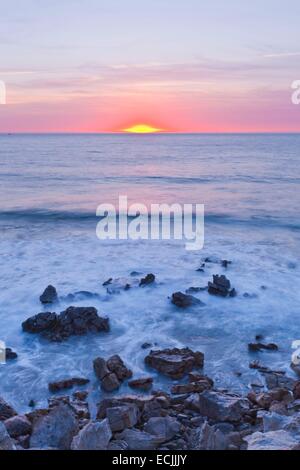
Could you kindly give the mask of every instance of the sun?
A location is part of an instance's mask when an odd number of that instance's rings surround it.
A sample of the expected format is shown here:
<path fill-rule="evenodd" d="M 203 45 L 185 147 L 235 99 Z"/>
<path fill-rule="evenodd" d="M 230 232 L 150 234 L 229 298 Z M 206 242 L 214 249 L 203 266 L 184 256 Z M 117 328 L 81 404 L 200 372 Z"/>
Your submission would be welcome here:
<path fill-rule="evenodd" d="M 163 131 L 161 130 L 163 129 L 156 128 L 146 124 L 138 124 L 136 125 L 132 125 L 134 126 L 124 129 L 123 128 L 123 132 L 132 133 L 155 133 Z"/>

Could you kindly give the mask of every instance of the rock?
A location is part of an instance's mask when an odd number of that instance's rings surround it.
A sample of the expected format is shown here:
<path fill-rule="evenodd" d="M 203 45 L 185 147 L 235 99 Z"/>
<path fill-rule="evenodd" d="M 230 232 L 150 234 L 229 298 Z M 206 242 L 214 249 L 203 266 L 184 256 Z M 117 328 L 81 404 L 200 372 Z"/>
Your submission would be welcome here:
<path fill-rule="evenodd" d="M 30 441 L 30 447 L 43 449 L 44 448 L 56 448 L 62 450 L 70 448 L 73 437 L 78 433 L 78 424 L 74 413 L 70 406 L 62 404 L 59 404 L 58 406 L 50 410 L 48 414 L 37 419 L 33 425 L 33 429 Z"/>
<path fill-rule="evenodd" d="M 202 292 L 208 289 L 206 288 L 208 287 L 192 287 L 188 288 L 185 292 L 187 294 L 192 294 Z"/>
<path fill-rule="evenodd" d="M 105 419 L 101 421 L 92 421 L 87 424 L 74 438 L 71 445 L 71 450 L 107 450 L 110 439 L 111 441 L 112 433 L 107 419 Z"/>
<path fill-rule="evenodd" d="M 13 360 L 17 358 L 18 356 L 16 352 L 15 352 L 10 348 L 6 348 L 5 351 L 5 356 L 6 360 Z"/>
<path fill-rule="evenodd" d="M 181 308 L 186 308 L 195 305 L 202 306 L 206 305 L 205 304 L 195 297 L 191 296 L 192 295 L 187 295 L 181 292 L 177 292 L 172 294 L 172 303 L 178 307 Z"/>
<path fill-rule="evenodd" d="M 49 383 L 48 386 L 50 392 L 54 393 L 60 391 L 64 389 L 69 389 L 73 387 L 74 386 L 80 386 L 85 385 L 90 382 L 89 381 L 88 379 L 75 377 L 74 378 L 66 379 L 60 381 L 54 382 Z"/>
<path fill-rule="evenodd" d="M 44 291 L 42 295 L 40 296 L 40 300 L 42 304 L 46 304 L 53 303 L 57 302 L 58 298 L 56 288 L 51 285 L 49 285 Z"/>
<path fill-rule="evenodd" d="M 290 416 L 286 416 L 275 412 L 270 412 L 272 413 L 265 413 L 263 417 L 263 431 L 266 432 L 280 430 L 287 430 L 286 428 L 291 424 L 294 418 Z M 300 432 L 299 427 L 299 415 L 298 418 L 298 432 Z"/>
<path fill-rule="evenodd" d="M 109 392 L 119 389 L 120 385 L 120 383 L 115 373 L 110 373 L 104 377 L 101 381 L 101 387 L 104 391 Z"/>
<path fill-rule="evenodd" d="M 6 429 L 6 428 L 2 422 L 0 422 L 0 451 L 9 450 L 16 450 L 16 448 L 13 442 Z"/>
<path fill-rule="evenodd" d="M 112 294 L 117 294 L 123 291 L 127 291 L 128 290 L 133 286 L 137 286 L 139 285 L 139 281 L 140 280 L 131 278 L 132 279 L 124 278 L 119 278 L 115 279 L 112 279 L 108 280 L 106 285 L 107 287 L 107 293 Z"/>
<path fill-rule="evenodd" d="M 4 421 L 4 424 L 10 436 L 10 437 L 15 438 L 26 435 L 31 433 L 32 428 L 32 424 L 31 423 L 26 416 L 18 415 Z"/>
<path fill-rule="evenodd" d="M 300 381 L 298 381 L 294 384 L 293 389 L 293 395 L 295 400 L 300 399 Z"/>
<path fill-rule="evenodd" d="M 171 440 L 174 436 L 180 432 L 181 426 L 179 422 L 173 417 L 168 416 L 166 417 L 154 417 L 150 418 L 148 422 L 144 426 L 144 431 L 159 438 L 161 442 L 165 442 Z"/>
<path fill-rule="evenodd" d="M 222 260 L 221 263 L 222 267 L 227 268 L 231 263 L 232 265 L 232 261 L 226 260 Z"/>
<path fill-rule="evenodd" d="M 227 279 L 225 275 L 213 275 L 213 282 L 208 282 L 208 292 L 212 295 L 220 296 L 222 297 L 226 297 L 230 295 L 231 289 L 231 284 L 229 280 Z M 233 292 L 232 295 L 234 294 Z"/>
<path fill-rule="evenodd" d="M 142 378 L 129 381 L 128 384 L 131 388 L 140 390 L 144 391 L 148 391 L 152 388 L 153 382 L 153 378 L 151 377 L 145 377 L 147 378 Z"/>
<path fill-rule="evenodd" d="M 0 421 L 4 421 L 16 415 L 18 415 L 17 414 L 13 407 L 7 403 L 4 399 L 0 397 Z"/>
<path fill-rule="evenodd" d="M 299 440 L 295 439 L 290 433 L 286 431 L 281 430 L 279 431 L 271 431 L 266 433 L 256 432 L 250 435 L 245 437 L 244 439 L 248 444 L 248 450 L 269 450 L 299 450 L 300 448 Z"/>
<path fill-rule="evenodd" d="M 250 409 L 250 404 L 248 399 L 242 398 L 231 394 L 214 391 L 205 391 L 199 395 L 198 402 L 196 406 L 200 414 L 215 421 L 220 421 L 239 422 Z"/>
<path fill-rule="evenodd" d="M 299 376 L 300 376 L 300 364 L 297 364 L 291 363 L 290 368 L 291 366 L 291 368 L 295 373 L 296 374 Z"/>
<path fill-rule="evenodd" d="M 276 351 L 278 350 L 278 346 L 276 344 L 272 343 L 266 344 L 261 343 L 257 342 L 259 343 L 250 343 L 248 344 L 248 348 L 250 352 L 258 352 L 263 350 Z"/>
<path fill-rule="evenodd" d="M 265 409 L 269 409 L 272 403 L 275 402 L 283 402 L 287 404 L 291 402 L 293 399 L 292 393 L 288 390 L 283 388 L 279 388 L 277 389 L 273 389 L 267 392 L 263 392 L 256 395 L 255 394 L 250 396 L 250 393 L 248 396 L 251 401 L 256 404 L 260 407 Z"/>
<path fill-rule="evenodd" d="M 122 440 L 113 440 L 109 443 L 108 448 L 108 450 L 113 451 L 121 451 L 128 450 L 128 445 L 126 441 Z"/>
<path fill-rule="evenodd" d="M 106 360 L 104 358 L 98 357 L 93 362 L 93 366 L 96 377 L 101 381 L 104 377 L 110 373 L 110 372 L 106 364 Z"/>
<path fill-rule="evenodd" d="M 103 282 L 102 286 L 105 286 L 103 287 L 110 285 L 112 283 L 113 279 L 114 278 L 109 278 L 107 281 Z"/>
<path fill-rule="evenodd" d="M 152 343 L 146 342 L 142 344 L 141 347 L 143 349 L 148 349 L 152 347 Z"/>
<path fill-rule="evenodd" d="M 90 332 L 94 333 L 102 331 L 109 332 L 109 319 L 98 316 L 97 310 L 93 307 L 70 307 L 58 315 L 54 313 L 44 312 L 38 314 L 26 320 L 22 325 L 24 331 L 31 333 L 41 333 L 47 340 L 60 342 L 74 335 L 82 335 Z"/>
<path fill-rule="evenodd" d="M 69 406 L 75 414 L 78 420 L 86 419 L 90 419 L 90 415 L 88 403 L 86 400 L 89 392 L 83 391 L 76 391 L 70 396 L 55 396 L 48 399 L 49 407 L 50 409 L 55 408 L 61 404 L 64 404 Z"/>
<path fill-rule="evenodd" d="M 112 432 L 122 431 L 126 428 L 130 428 L 134 427 L 137 423 L 139 415 L 139 411 L 136 405 L 132 404 L 133 405 L 124 405 L 124 406 L 108 408 L 106 411 L 106 415 Z"/>
<path fill-rule="evenodd" d="M 262 371 L 264 377 L 268 388 L 269 389 L 284 388 L 288 390 L 293 390 L 295 384 L 295 380 L 290 377 L 286 377 L 283 372 L 279 371 L 270 371 L 264 372 Z"/>
<path fill-rule="evenodd" d="M 148 285 L 154 283 L 155 281 L 155 275 L 151 274 L 146 275 L 144 278 L 142 278 L 139 285 L 142 286 Z"/>
<path fill-rule="evenodd" d="M 121 382 L 127 379 L 132 377 L 132 371 L 126 367 L 122 359 L 117 355 L 113 355 L 115 356 L 112 356 L 106 361 L 107 367 L 111 372 L 115 373 L 117 377 Z"/>
<path fill-rule="evenodd" d="M 184 377 L 184 375 L 190 372 L 195 368 L 202 368 L 204 364 L 204 354 L 201 352 L 194 352 L 188 348 L 179 349 L 174 347 L 173 349 L 155 350 L 157 351 L 151 350 L 148 356 L 145 357 L 145 363 L 163 374 L 175 379 L 180 379 Z"/>
<path fill-rule="evenodd" d="M 154 450 L 158 447 L 161 442 L 158 438 L 146 432 L 134 428 L 132 429 L 126 429 L 121 433 L 117 435 L 118 439 L 124 440 L 128 446 L 128 450 L 133 450 L 137 451 L 142 450 Z"/>
<path fill-rule="evenodd" d="M 187 384 L 181 384 L 173 385 L 171 389 L 171 393 L 174 394 L 181 394 L 200 393 L 204 391 L 204 390 L 208 390 L 212 388 L 212 384 L 205 380 L 202 381 L 192 382 L 191 382 Z"/>
<path fill-rule="evenodd" d="M 215 428 L 209 425 L 207 420 L 200 428 L 196 434 L 195 450 L 226 450 L 229 443 L 229 439 L 224 434 L 221 430 Z"/>

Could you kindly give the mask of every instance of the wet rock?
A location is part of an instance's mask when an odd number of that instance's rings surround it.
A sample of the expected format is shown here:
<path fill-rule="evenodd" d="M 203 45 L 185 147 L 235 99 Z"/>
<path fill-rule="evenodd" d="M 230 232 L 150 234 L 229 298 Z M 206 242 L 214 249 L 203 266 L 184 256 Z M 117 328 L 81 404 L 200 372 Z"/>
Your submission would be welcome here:
<path fill-rule="evenodd" d="M 56 448 L 62 450 L 70 448 L 73 437 L 78 433 L 78 425 L 75 414 L 69 405 L 59 404 L 58 406 L 50 410 L 48 414 L 37 419 L 33 426 L 33 431 L 30 440 L 30 447 L 43 449 L 44 448 Z"/>
<path fill-rule="evenodd" d="M 194 447 L 195 450 L 227 450 L 229 443 L 229 439 L 225 435 L 220 429 L 216 429 L 212 426 L 209 425 L 207 420 L 199 429 L 196 433 L 196 441 Z"/>
<path fill-rule="evenodd" d="M 6 429 L 6 428 L 2 422 L 0 422 L 0 451 L 5 450 L 16 450 L 16 448 L 13 442 Z"/>
<path fill-rule="evenodd" d="M 295 400 L 300 399 L 300 381 L 296 381 L 298 382 L 294 383 L 293 390 L 293 395 Z"/>
<path fill-rule="evenodd" d="M 263 392 L 258 394 L 254 394 L 252 393 L 248 394 L 248 398 L 254 403 L 260 407 L 268 410 L 273 402 L 283 402 L 287 404 L 291 402 L 293 398 L 291 391 L 283 388 L 277 388 L 279 389 L 274 389 L 267 392 Z"/>
<path fill-rule="evenodd" d="M 101 381 L 101 387 L 104 391 L 109 392 L 119 389 L 120 385 L 121 385 L 115 373 L 110 373 L 104 377 L 103 378 Z"/>
<path fill-rule="evenodd" d="M 173 349 L 157 350 L 158 351 L 151 350 L 148 356 L 145 357 L 145 364 L 174 379 L 180 379 L 184 377 L 184 375 L 190 372 L 195 368 L 202 368 L 204 364 L 204 354 L 201 352 L 194 352 L 188 348 L 179 349 L 174 347 Z"/>
<path fill-rule="evenodd" d="M 18 356 L 16 352 L 15 352 L 10 348 L 6 348 L 5 350 L 5 354 L 6 360 L 13 360 L 17 358 Z"/>
<path fill-rule="evenodd" d="M 274 343 L 264 344 L 259 342 L 257 343 L 249 343 L 248 346 L 248 350 L 251 352 L 257 352 L 265 350 L 272 351 L 278 351 L 278 346 Z"/>
<path fill-rule="evenodd" d="M 107 450 L 110 441 L 112 437 L 112 433 L 107 419 L 100 421 L 92 421 L 87 424 L 73 439 L 71 446 L 71 450 Z"/>
<path fill-rule="evenodd" d="M 299 450 L 300 448 L 299 440 L 295 439 L 290 433 L 286 431 L 281 430 L 279 431 L 271 431 L 266 433 L 256 432 L 244 438 L 248 445 L 248 450 L 286 450 Z"/>
<path fill-rule="evenodd" d="M 186 308 L 195 305 L 202 306 L 206 305 L 205 304 L 195 297 L 191 296 L 192 295 L 187 295 L 181 292 L 177 292 L 172 294 L 172 303 L 178 307 L 181 308 Z"/>
<path fill-rule="evenodd" d="M 102 389 L 108 392 L 110 392 L 118 389 L 123 381 L 127 379 L 132 377 L 132 371 L 126 367 L 119 355 L 115 355 L 106 360 L 99 357 L 94 360 L 93 364 L 95 373 L 98 379 L 100 380 Z"/>
<path fill-rule="evenodd" d="M 211 389 L 213 386 L 213 382 L 210 378 L 196 374 L 189 374 L 189 378 L 190 382 L 187 384 L 181 384 L 173 385 L 171 389 L 171 393 L 174 394 L 183 394 L 198 393 L 202 393 L 203 391 Z"/>
<path fill-rule="evenodd" d="M 224 297 L 226 297 L 229 295 L 234 296 L 234 293 L 231 288 L 231 284 L 229 280 L 227 279 L 225 275 L 213 275 L 213 282 L 208 282 L 208 292 L 212 295 Z"/>
<path fill-rule="evenodd" d="M 32 429 L 32 425 L 30 421 L 29 421 L 27 417 L 21 415 L 17 415 L 4 421 L 4 424 L 10 437 L 15 438 L 25 435 L 30 434 Z"/>
<path fill-rule="evenodd" d="M 202 292 L 208 289 L 206 288 L 208 287 L 192 287 L 188 288 L 185 292 L 187 294 L 192 294 Z"/>
<path fill-rule="evenodd" d="M 109 279 L 106 284 L 107 288 L 107 293 L 112 294 L 117 294 L 123 291 L 128 291 L 131 287 L 140 285 L 139 284 L 139 280 L 138 279 L 130 278 L 132 279 L 124 278 L 118 278 L 114 279 Z"/>
<path fill-rule="evenodd" d="M 152 347 L 152 343 L 146 342 L 142 344 L 141 347 L 143 349 L 148 349 Z"/>
<path fill-rule="evenodd" d="M 64 404 L 69 406 L 75 414 L 77 419 L 80 420 L 86 419 L 90 419 L 90 415 L 89 408 L 87 400 L 88 392 L 84 391 L 76 391 L 70 396 L 55 396 L 48 399 L 49 409 L 55 408 L 61 404 Z"/>
<path fill-rule="evenodd" d="M 102 380 L 105 376 L 109 374 L 110 372 L 106 364 L 106 360 L 104 358 L 98 357 L 93 362 L 93 366 L 96 377 L 100 380 Z"/>
<path fill-rule="evenodd" d="M 158 447 L 161 442 L 160 439 L 146 432 L 134 428 L 132 429 L 126 429 L 121 433 L 117 435 L 117 438 L 125 441 L 128 446 L 128 450 L 136 450 L 134 451 L 143 450 L 154 450 Z"/>
<path fill-rule="evenodd" d="M 232 261 L 226 260 L 227 259 L 221 261 L 221 266 L 225 268 L 227 268 L 231 263 L 232 265 Z"/>
<path fill-rule="evenodd" d="M 132 404 L 133 405 L 124 405 L 124 406 L 108 408 L 106 411 L 106 415 L 112 432 L 122 431 L 126 428 L 130 428 L 134 427 L 137 423 L 139 415 L 139 411 L 136 405 Z"/>
<path fill-rule="evenodd" d="M 239 422 L 250 409 L 250 404 L 248 399 L 242 398 L 231 394 L 214 391 L 205 391 L 199 395 L 197 407 L 201 415 L 205 416 L 215 421 L 220 421 Z"/>
<path fill-rule="evenodd" d="M 4 421 L 16 415 L 18 415 L 17 414 L 13 407 L 7 403 L 4 399 L 0 397 L 0 421 Z"/>
<path fill-rule="evenodd" d="M 267 388 L 271 390 L 273 389 L 280 388 L 284 388 L 288 390 L 293 390 L 295 384 L 295 380 L 290 377 L 286 377 L 284 372 L 280 371 L 262 371 L 264 377 L 266 382 Z"/>
<path fill-rule="evenodd" d="M 128 450 L 128 445 L 126 441 L 122 440 L 113 440 L 109 443 L 108 448 L 108 450 L 113 451 L 123 451 Z"/>
<path fill-rule="evenodd" d="M 57 302 L 58 298 L 56 288 L 51 285 L 49 285 L 44 291 L 42 295 L 40 297 L 40 302 L 43 304 L 49 304 Z"/>
<path fill-rule="evenodd" d="M 181 426 L 179 422 L 173 417 L 168 416 L 166 417 L 154 417 L 150 418 L 148 422 L 144 426 L 144 430 L 148 433 L 157 437 L 161 442 L 165 442 L 171 440 L 174 436 L 180 432 Z"/>
<path fill-rule="evenodd" d="M 151 377 L 145 377 L 147 378 L 142 378 L 129 381 L 128 384 L 131 388 L 143 391 L 148 391 L 152 388 L 153 382 L 153 378 Z"/>
<path fill-rule="evenodd" d="M 110 285 L 112 283 L 113 279 L 114 278 L 110 278 L 106 281 L 102 283 L 104 284 L 102 284 L 104 287 Z"/>
<path fill-rule="evenodd" d="M 149 285 L 155 282 L 155 275 L 153 274 L 148 274 L 143 278 L 142 278 L 139 285 L 142 286 Z"/>
<path fill-rule="evenodd" d="M 115 373 L 117 377 L 121 382 L 127 379 L 132 377 L 132 371 L 126 367 L 123 361 L 120 357 L 119 355 L 114 355 L 109 358 L 106 363 L 108 368 L 111 372 Z"/>
<path fill-rule="evenodd" d="M 43 337 L 44 337 L 51 341 L 60 342 L 67 339 L 71 336 L 76 335 L 82 335 L 88 333 L 105 332 L 109 332 L 109 319 L 98 316 L 97 310 L 93 307 L 70 307 L 58 315 L 54 313 L 44 312 L 38 314 L 26 320 L 22 325 L 24 331 L 31 333 L 41 333 Z"/>
<path fill-rule="evenodd" d="M 54 393 L 65 389 L 70 389 L 74 386 L 80 386 L 85 385 L 90 382 L 89 381 L 88 379 L 75 377 L 74 378 L 66 379 L 59 381 L 49 383 L 48 387 L 50 392 Z"/>

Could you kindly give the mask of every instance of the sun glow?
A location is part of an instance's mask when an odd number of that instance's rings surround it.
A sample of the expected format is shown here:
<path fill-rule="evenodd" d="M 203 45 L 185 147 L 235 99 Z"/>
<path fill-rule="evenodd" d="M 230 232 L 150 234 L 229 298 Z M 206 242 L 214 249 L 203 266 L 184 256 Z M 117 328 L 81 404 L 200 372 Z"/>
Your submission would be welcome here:
<path fill-rule="evenodd" d="M 134 125 L 131 127 L 122 130 L 125 132 L 132 133 L 155 133 L 163 131 L 161 130 L 163 129 L 156 128 L 149 125 L 143 124 L 137 124 L 139 125 Z"/>

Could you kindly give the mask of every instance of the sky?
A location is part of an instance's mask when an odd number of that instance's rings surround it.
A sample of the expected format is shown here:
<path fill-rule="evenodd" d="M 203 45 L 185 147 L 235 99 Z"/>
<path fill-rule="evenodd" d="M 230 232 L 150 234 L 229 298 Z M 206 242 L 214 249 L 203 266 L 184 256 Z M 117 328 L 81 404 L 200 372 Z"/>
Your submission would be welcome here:
<path fill-rule="evenodd" d="M 0 80 L 6 83 L 7 105 L 0 105 L 0 132 L 116 132 L 136 124 L 144 123 L 171 132 L 300 132 L 300 107 L 291 103 L 292 81 L 300 79 L 300 0 L 254 0 L 250 2 L 233 0 L 152 0 L 147 2 L 139 0 L 13 0 L 7 2 L 0 0 Z"/>

